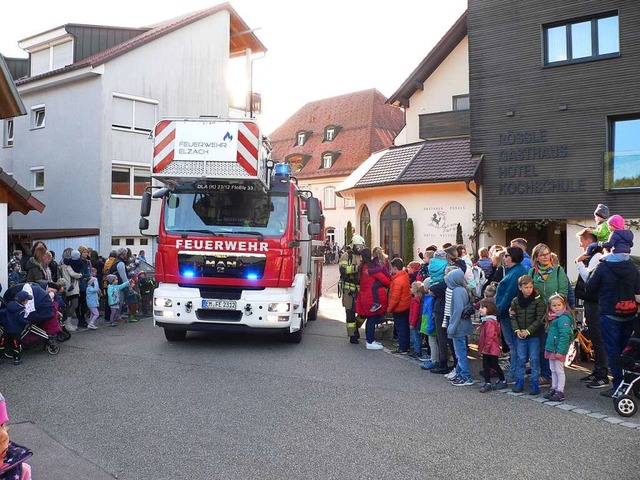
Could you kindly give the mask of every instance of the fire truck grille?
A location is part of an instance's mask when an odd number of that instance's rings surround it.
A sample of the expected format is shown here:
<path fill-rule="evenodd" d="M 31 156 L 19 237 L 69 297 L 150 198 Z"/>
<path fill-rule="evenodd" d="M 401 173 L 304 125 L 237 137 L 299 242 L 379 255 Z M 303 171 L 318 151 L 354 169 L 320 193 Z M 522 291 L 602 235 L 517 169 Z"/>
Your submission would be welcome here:
<path fill-rule="evenodd" d="M 162 170 L 159 175 L 165 176 L 186 177 L 198 177 L 225 178 L 242 178 L 251 176 L 236 162 L 213 162 L 199 161 L 173 160 L 166 168 Z"/>
<path fill-rule="evenodd" d="M 209 310 L 199 309 L 195 311 L 198 320 L 216 321 L 231 322 L 238 322 L 241 320 L 243 313 L 242 311 L 225 310 Z"/>

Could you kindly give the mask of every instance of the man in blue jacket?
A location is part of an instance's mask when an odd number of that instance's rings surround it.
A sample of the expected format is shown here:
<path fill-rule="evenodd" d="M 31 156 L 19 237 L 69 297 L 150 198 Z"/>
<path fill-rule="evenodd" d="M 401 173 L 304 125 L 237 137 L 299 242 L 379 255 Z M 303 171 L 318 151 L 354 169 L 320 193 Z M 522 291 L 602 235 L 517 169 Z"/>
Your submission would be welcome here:
<path fill-rule="evenodd" d="M 506 342 L 510 350 L 510 368 L 505 380 L 509 383 L 514 383 L 516 375 L 517 359 L 516 337 L 511 325 L 509 313 L 509 308 L 513 298 L 517 297 L 518 291 L 518 279 L 523 275 L 527 274 L 526 268 L 521 264 L 524 258 L 523 251 L 518 247 L 508 247 L 507 252 L 504 257 L 505 275 L 498 285 L 496 293 L 496 303 L 498 310 L 498 318 Z"/>

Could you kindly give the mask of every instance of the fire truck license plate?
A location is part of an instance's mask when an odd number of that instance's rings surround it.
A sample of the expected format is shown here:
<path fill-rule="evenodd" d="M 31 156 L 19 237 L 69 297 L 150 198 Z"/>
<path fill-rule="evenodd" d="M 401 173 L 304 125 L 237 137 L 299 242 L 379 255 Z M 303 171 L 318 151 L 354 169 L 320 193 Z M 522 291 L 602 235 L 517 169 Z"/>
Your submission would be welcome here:
<path fill-rule="evenodd" d="M 237 305 L 236 301 L 220 300 L 202 300 L 202 308 L 205 309 L 231 310 L 235 310 Z"/>

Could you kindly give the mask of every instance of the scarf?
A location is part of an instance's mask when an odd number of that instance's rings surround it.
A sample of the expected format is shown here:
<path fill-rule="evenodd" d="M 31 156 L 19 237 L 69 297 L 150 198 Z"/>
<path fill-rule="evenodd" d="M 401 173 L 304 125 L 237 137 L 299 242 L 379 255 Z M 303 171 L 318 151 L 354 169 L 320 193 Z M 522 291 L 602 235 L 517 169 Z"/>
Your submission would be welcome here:
<path fill-rule="evenodd" d="M 534 267 L 534 274 L 538 276 L 544 281 L 546 281 L 551 273 L 552 273 L 554 269 L 553 265 L 550 265 L 546 267 L 544 267 L 538 264 Z"/>
<path fill-rule="evenodd" d="M 534 289 L 531 295 L 527 297 L 523 295 L 522 291 L 518 291 L 518 297 L 517 295 L 519 306 L 522 308 L 527 308 L 534 299 L 539 296 L 539 294 L 536 289 Z"/>
<path fill-rule="evenodd" d="M 548 313 L 548 319 L 549 323 L 556 319 L 557 318 L 564 315 L 570 316 L 570 314 L 569 310 L 566 310 L 565 308 L 565 310 L 559 313 L 554 313 L 556 312 L 550 311 Z"/>

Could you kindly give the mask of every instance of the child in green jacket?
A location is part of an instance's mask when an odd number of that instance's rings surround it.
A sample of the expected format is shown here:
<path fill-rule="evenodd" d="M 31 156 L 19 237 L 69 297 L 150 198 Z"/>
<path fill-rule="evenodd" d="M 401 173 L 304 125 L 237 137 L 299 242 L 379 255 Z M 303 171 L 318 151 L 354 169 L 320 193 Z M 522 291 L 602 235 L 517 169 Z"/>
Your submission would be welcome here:
<path fill-rule="evenodd" d="M 565 389 L 565 380 L 564 363 L 571 341 L 573 330 L 573 317 L 567 306 L 567 300 L 561 294 L 556 294 L 551 296 L 548 303 L 547 318 L 547 324 L 548 328 L 545 349 L 545 356 L 549 361 L 552 374 L 552 384 L 551 389 L 544 397 L 548 399 L 561 402 L 565 400 L 564 387 Z"/>

